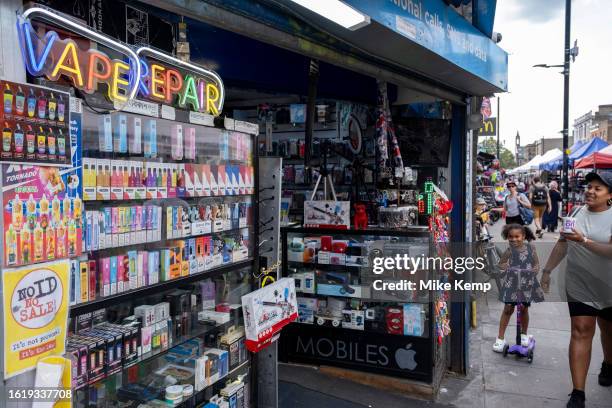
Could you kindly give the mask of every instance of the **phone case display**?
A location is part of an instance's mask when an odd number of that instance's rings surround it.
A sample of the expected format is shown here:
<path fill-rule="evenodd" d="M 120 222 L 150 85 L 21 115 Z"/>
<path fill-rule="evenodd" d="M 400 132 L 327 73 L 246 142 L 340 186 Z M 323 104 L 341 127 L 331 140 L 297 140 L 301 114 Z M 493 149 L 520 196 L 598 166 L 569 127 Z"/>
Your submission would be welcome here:
<path fill-rule="evenodd" d="M 82 253 L 82 231 L 83 201 L 65 182 L 60 168 L 54 167 L 3 165 L 3 189 L 2 198 L 5 205 L 3 211 L 5 266 L 13 267 L 77 256 Z"/>
<path fill-rule="evenodd" d="M 0 86 L 3 92 L 3 108 L 0 112 L 0 123 L 2 127 L 2 149 L 0 153 L 0 161 L 27 162 L 33 162 L 41 164 L 52 163 L 70 165 L 71 161 L 71 151 L 69 129 L 70 118 L 68 105 L 69 101 L 69 94 L 30 84 L 22 84 L 6 81 L 0 81 Z"/>
<path fill-rule="evenodd" d="M 77 316 L 71 321 L 66 353 L 72 361 L 72 385 L 79 402 L 86 406 L 108 406 L 119 402 L 125 406 L 167 407 L 182 404 L 203 404 L 208 401 L 235 402 L 238 398 L 243 406 L 249 406 L 248 374 L 250 369 L 250 356 L 246 348 L 240 297 L 250 290 L 250 268 L 231 272 L 175 289 L 160 292 L 148 297 L 126 302 Z M 208 316 L 212 312 L 224 316 L 222 320 Z"/>
<path fill-rule="evenodd" d="M 394 231 L 378 230 L 344 230 L 309 228 L 282 228 L 283 254 L 283 276 L 294 278 L 297 297 L 298 323 L 288 326 L 281 334 L 281 356 L 286 361 L 331 365 L 428 381 L 432 380 L 434 365 L 435 313 L 434 302 L 439 301 L 437 292 L 419 288 L 418 282 L 434 279 L 439 272 L 425 265 L 413 270 L 382 268 L 381 259 L 407 256 L 414 258 L 433 256 L 431 237 L 427 227 L 413 227 Z M 414 282 L 415 286 L 411 291 L 409 282 Z"/>

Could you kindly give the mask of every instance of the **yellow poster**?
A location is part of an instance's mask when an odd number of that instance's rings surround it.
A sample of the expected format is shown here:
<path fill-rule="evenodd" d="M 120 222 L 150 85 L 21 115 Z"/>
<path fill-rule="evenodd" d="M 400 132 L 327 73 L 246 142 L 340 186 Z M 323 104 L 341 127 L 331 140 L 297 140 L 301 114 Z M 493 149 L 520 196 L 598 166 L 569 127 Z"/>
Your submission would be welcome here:
<path fill-rule="evenodd" d="M 36 367 L 36 363 L 43 357 L 64 354 L 67 327 L 69 288 L 69 260 L 34 265 L 12 270 L 4 270 L 2 274 L 3 284 L 4 330 L 4 377 L 8 378 Z"/>

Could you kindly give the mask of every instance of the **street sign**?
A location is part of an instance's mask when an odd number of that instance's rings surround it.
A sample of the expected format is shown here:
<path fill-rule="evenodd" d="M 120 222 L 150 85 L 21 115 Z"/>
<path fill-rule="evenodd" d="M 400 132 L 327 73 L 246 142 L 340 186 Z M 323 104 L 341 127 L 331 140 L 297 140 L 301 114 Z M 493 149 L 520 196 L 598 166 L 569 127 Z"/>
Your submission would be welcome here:
<path fill-rule="evenodd" d="M 483 121 L 483 127 L 481 127 L 478 131 L 478 136 L 495 136 L 497 133 L 497 118 L 493 117 Z"/>

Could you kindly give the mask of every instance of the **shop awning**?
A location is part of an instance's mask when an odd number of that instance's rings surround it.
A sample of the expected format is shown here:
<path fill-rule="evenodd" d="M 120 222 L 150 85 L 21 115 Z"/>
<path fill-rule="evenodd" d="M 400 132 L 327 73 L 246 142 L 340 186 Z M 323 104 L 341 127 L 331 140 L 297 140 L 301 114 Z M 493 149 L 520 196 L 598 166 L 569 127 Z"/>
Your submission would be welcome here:
<path fill-rule="evenodd" d="M 612 168 L 612 153 L 608 154 L 599 152 L 596 152 L 575 162 L 574 166 L 576 169 L 587 168 L 596 168 L 598 169 L 603 168 L 607 169 Z"/>
<path fill-rule="evenodd" d="M 512 174 L 522 173 L 531 171 L 531 166 L 535 164 L 540 162 L 542 156 L 541 155 L 537 155 L 528 162 L 516 168 L 507 171 L 507 173 Z"/>
<path fill-rule="evenodd" d="M 256 2 L 248 0 L 208 0 L 204 1 L 178 0 L 149 0 L 149 4 L 180 14 L 304 55 L 349 69 L 439 98 L 462 102 L 467 95 L 481 96 L 507 91 L 508 58 L 506 52 L 441 0 L 422 0 L 418 2 L 354 0 L 343 1 L 371 18 L 369 24 L 353 31 L 345 28 L 289 0 L 269 2 Z M 408 4 L 419 5 L 409 10 Z"/>
<path fill-rule="evenodd" d="M 604 148 L 608 146 L 608 143 L 597 137 L 596 137 L 576 148 L 570 148 L 570 153 L 568 157 L 569 165 L 570 167 L 573 166 L 575 161 L 588 156 L 593 153 L 599 151 Z M 542 169 L 550 171 L 555 171 L 561 169 L 563 164 L 562 153 L 560 156 L 547 163 L 544 168 L 540 167 Z"/>

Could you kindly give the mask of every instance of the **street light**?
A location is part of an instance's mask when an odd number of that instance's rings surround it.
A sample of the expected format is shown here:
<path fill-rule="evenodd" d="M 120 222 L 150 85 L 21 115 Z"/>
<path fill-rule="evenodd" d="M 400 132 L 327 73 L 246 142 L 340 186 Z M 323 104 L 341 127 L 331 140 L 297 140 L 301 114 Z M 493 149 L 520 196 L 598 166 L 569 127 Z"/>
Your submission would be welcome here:
<path fill-rule="evenodd" d="M 570 68 L 570 56 L 573 62 L 578 54 L 578 48 L 576 40 L 573 48 L 570 48 L 571 12 L 571 0 L 566 0 L 565 15 L 565 33 L 564 56 L 564 64 L 553 65 L 543 64 L 537 64 L 532 67 L 541 68 L 563 68 L 564 82 L 564 98 L 563 121 L 563 155 L 562 178 L 563 208 L 567 215 L 568 209 L 569 186 L 568 173 L 568 162 L 569 110 L 569 90 Z"/>

